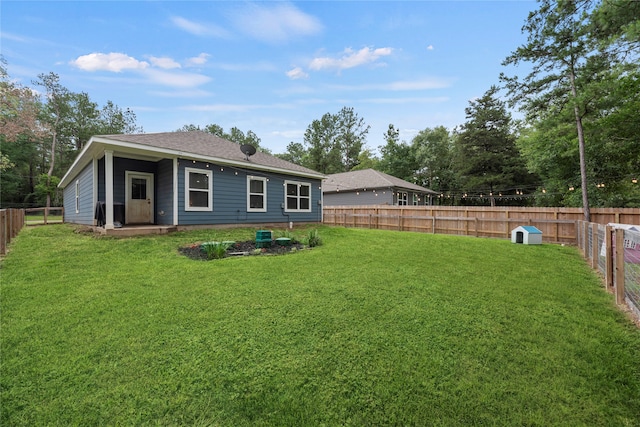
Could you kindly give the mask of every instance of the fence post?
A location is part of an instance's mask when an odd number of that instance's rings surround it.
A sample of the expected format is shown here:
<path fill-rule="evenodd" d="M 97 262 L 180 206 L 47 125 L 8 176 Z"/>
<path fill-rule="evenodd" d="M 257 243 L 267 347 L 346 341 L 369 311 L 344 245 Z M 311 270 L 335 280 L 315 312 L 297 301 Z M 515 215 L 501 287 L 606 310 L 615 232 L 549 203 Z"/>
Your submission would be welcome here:
<path fill-rule="evenodd" d="M 592 237 L 592 251 L 591 255 L 592 260 L 591 265 L 592 269 L 597 270 L 598 268 L 599 253 L 598 236 L 598 231 L 599 225 L 596 223 L 591 223 Z"/>
<path fill-rule="evenodd" d="M 614 237 L 613 227 L 606 225 L 605 230 L 605 282 L 608 289 L 614 285 L 613 278 L 613 263 L 614 255 L 612 251 L 613 248 L 612 241 Z"/>
<path fill-rule="evenodd" d="M 7 220 L 7 211 L 3 209 L 4 210 L 0 210 L 0 255 L 6 254 L 7 238 L 7 226 L 6 228 Z"/>
<path fill-rule="evenodd" d="M 624 258 L 624 230 L 620 229 L 615 229 L 616 245 L 616 262 L 615 287 L 616 303 L 620 305 L 624 303 L 624 287 L 625 283 Z"/>

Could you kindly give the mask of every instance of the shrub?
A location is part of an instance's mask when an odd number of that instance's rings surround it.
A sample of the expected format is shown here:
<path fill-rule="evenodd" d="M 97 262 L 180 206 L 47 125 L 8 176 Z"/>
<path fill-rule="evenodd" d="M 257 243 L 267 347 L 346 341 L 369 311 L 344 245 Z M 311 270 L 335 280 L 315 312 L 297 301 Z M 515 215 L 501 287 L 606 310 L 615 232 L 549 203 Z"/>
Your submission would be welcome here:
<path fill-rule="evenodd" d="M 320 246 L 322 244 L 322 240 L 320 237 L 317 229 L 314 229 L 309 231 L 306 240 L 306 245 L 310 247 Z"/>
<path fill-rule="evenodd" d="M 201 245 L 206 254 L 208 260 L 216 259 L 220 259 L 224 257 L 228 248 L 232 246 L 233 242 L 208 242 Z"/>

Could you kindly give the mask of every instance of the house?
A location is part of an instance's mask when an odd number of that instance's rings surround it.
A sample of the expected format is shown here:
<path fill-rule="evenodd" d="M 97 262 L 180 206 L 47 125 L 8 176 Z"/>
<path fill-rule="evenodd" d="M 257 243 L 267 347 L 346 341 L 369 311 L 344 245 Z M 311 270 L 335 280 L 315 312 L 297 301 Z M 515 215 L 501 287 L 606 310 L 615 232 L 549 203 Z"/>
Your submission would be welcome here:
<path fill-rule="evenodd" d="M 148 224 L 179 227 L 238 224 L 242 225 L 311 222 L 322 222 L 322 200 L 321 183 L 325 175 L 255 150 L 252 146 L 238 144 L 204 132 L 171 132 L 148 134 L 95 136 L 91 138 L 62 179 L 59 185 L 63 190 L 64 210 L 64 222 L 101 226 L 107 231 L 121 226 Z"/>
<path fill-rule="evenodd" d="M 327 176 L 322 185 L 325 206 L 364 205 L 431 205 L 431 197 L 438 194 L 436 192 L 420 186 L 381 172 L 371 169 L 354 171 L 335 174 Z"/>

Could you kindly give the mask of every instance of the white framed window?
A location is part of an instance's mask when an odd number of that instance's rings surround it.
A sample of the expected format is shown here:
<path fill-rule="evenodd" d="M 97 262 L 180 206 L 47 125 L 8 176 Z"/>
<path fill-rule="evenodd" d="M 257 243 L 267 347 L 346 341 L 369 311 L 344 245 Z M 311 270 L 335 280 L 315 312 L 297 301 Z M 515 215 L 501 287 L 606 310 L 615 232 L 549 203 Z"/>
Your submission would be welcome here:
<path fill-rule="evenodd" d="M 191 168 L 185 168 L 185 211 L 212 211 L 213 193 L 213 174 L 211 170 L 207 170 Z"/>
<path fill-rule="evenodd" d="M 80 185 L 79 180 L 76 180 L 75 185 L 75 213 L 78 214 L 80 209 L 79 201 L 80 193 Z"/>
<path fill-rule="evenodd" d="M 408 193 L 406 192 L 398 192 L 397 200 L 397 204 L 400 206 L 404 206 L 408 204 Z"/>
<path fill-rule="evenodd" d="M 247 176 L 247 212 L 267 212 L 267 178 L 263 177 Z"/>
<path fill-rule="evenodd" d="M 418 194 L 415 194 L 414 192 L 413 197 L 413 205 L 415 206 L 419 205 L 419 198 Z"/>
<path fill-rule="evenodd" d="M 284 185 L 285 189 L 285 212 L 311 212 L 311 185 L 312 184 L 292 181 L 285 181 Z"/>

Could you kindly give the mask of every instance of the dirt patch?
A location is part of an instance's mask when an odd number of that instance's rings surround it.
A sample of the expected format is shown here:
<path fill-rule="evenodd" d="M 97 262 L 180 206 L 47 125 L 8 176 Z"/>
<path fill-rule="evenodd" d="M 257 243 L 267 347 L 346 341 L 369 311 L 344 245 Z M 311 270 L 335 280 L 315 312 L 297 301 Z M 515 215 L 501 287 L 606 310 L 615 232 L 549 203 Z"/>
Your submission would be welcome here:
<path fill-rule="evenodd" d="M 270 246 L 262 248 L 258 248 L 255 241 L 245 241 L 241 242 L 236 242 L 227 249 L 224 258 L 239 256 L 279 255 L 297 251 L 306 248 L 303 244 L 296 242 L 292 242 L 290 246 L 279 246 L 274 240 Z M 206 251 L 201 248 L 201 243 L 195 243 L 190 245 L 178 248 L 179 253 L 191 259 L 198 260 L 208 260 Z"/>

